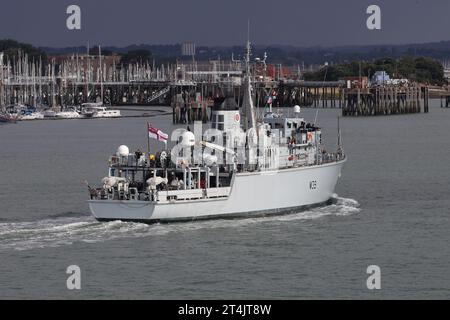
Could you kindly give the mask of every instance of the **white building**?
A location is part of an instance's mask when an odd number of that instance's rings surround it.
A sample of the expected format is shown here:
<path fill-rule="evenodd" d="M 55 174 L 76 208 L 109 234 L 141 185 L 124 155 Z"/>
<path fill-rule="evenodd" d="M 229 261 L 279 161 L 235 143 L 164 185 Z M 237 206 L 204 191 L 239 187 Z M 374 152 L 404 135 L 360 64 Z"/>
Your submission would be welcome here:
<path fill-rule="evenodd" d="M 450 82 L 450 61 L 448 60 L 443 60 L 442 62 L 441 60 L 442 67 L 443 65 L 444 73 L 444 78 L 448 81 Z"/>
<path fill-rule="evenodd" d="M 444 69 L 444 78 L 448 80 L 446 81 L 450 81 L 450 68 L 446 68 L 448 69 Z"/>
<path fill-rule="evenodd" d="M 388 75 L 386 71 L 376 71 L 373 75 L 371 79 L 372 86 L 373 85 L 383 85 L 387 84 L 391 80 L 389 75 Z"/>

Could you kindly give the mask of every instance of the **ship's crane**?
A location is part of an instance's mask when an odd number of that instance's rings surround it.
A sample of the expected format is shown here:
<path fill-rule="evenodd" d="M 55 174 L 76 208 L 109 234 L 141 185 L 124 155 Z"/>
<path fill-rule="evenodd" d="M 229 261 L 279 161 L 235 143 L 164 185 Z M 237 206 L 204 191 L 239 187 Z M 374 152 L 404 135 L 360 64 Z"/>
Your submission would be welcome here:
<path fill-rule="evenodd" d="M 212 143 L 204 141 L 200 141 L 200 144 L 204 146 L 221 152 L 225 152 L 232 155 L 235 155 L 236 153 L 235 151 L 229 148 L 225 147 Z"/>

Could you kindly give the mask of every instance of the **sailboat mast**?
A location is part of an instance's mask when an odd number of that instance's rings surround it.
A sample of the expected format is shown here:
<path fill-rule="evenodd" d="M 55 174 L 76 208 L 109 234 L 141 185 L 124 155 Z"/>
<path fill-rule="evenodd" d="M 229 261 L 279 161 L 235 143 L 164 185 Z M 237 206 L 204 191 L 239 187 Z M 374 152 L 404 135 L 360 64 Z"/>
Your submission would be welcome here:
<path fill-rule="evenodd" d="M 101 52 L 101 48 L 99 44 L 99 60 L 100 74 L 99 72 L 100 78 L 101 100 L 102 106 L 103 104 L 103 72 L 102 57 Z"/>
<path fill-rule="evenodd" d="M 89 94 L 89 86 L 90 70 L 90 66 L 89 45 L 89 41 L 87 44 L 86 67 L 85 75 L 86 85 L 86 102 L 89 102 L 89 98 L 88 100 Z"/>
<path fill-rule="evenodd" d="M 251 74 L 250 62 L 251 50 L 251 46 L 249 38 L 249 30 L 248 32 L 248 36 L 246 48 L 246 56 L 245 61 L 246 65 L 245 86 L 244 90 L 243 105 L 242 110 L 243 108 L 244 126 L 244 130 L 248 130 L 255 127 L 256 125 L 254 107 L 252 95 Z"/>

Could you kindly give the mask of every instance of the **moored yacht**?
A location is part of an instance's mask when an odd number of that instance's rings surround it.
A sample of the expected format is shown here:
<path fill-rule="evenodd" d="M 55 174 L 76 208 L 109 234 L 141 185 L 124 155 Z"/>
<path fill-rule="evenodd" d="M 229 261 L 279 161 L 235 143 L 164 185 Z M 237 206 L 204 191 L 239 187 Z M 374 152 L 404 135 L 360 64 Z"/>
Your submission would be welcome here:
<path fill-rule="evenodd" d="M 121 113 L 120 110 L 109 109 L 104 106 L 100 103 L 86 103 L 81 105 L 81 113 L 84 117 L 99 118 L 112 118 L 121 117 Z"/>
<path fill-rule="evenodd" d="M 1 111 L 0 112 L 0 122 L 5 123 L 13 123 L 17 122 L 18 119 L 17 116 L 14 116 L 9 113 Z"/>
<path fill-rule="evenodd" d="M 81 115 L 77 112 L 75 108 L 67 108 L 66 110 L 59 112 L 57 112 L 54 116 L 55 118 L 64 119 L 77 119 L 81 117 Z"/>
<path fill-rule="evenodd" d="M 39 120 L 44 118 L 44 114 L 38 111 L 37 110 L 35 107 L 28 107 L 25 109 L 21 110 L 19 118 L 19 120 L 23 121 L 34 120 Z"/>

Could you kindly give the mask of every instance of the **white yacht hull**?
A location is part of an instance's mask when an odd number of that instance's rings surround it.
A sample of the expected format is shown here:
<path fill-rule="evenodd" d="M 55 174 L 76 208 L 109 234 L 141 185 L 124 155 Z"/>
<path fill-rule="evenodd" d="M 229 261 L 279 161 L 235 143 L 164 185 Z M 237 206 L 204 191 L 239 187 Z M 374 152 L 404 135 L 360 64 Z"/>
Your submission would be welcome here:
<path fill-rule="evenodd" d="M 27 115 L 23 115 L 18 118 L 22 121 L 36 120 L 39 120 L 44 118 L 44 115 L 41 113 L 34 113 Z"/>
<path fill-rule="evenodd" d="M 121 117 L 121 112 L 118 110 L 108 110 L 106 111 L 101 111 L 97 112 L 92 115 L 93 118 L 114 118 Z"/>
<path fill-rule="evenodd" d="M 268 172 L 237 173 L 228 198 L 209 198 L 198 200 L 179 200 L 167 203 L 159 203 L 145 201 L 117 200 L 88 200 L 89 207 L 95 218 L 102 221 L 109 220 L 124 220 L 148 222 L 157 221 L 170 221 L 212 218 L 221 218 L 237 216 L 278 214 L 301 210 L 303 208 L 322 204 L 331 199 L 344 162 L 346 160 L 315 166 L 301 167 Z"/>
<path fill-rule="evenodd" d="M 71 111 L 67 112 L 60 112 L 55 114 L 55 117 L 59 119 L 77 119 L 81 117 L 79 113 L 75 112 L 70 112 Z"/>

